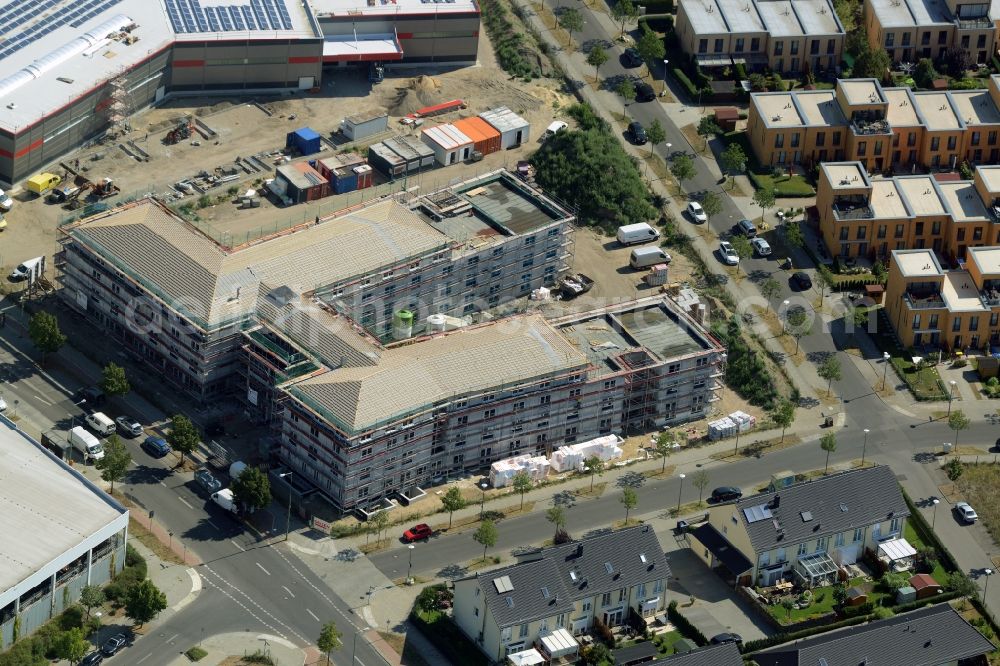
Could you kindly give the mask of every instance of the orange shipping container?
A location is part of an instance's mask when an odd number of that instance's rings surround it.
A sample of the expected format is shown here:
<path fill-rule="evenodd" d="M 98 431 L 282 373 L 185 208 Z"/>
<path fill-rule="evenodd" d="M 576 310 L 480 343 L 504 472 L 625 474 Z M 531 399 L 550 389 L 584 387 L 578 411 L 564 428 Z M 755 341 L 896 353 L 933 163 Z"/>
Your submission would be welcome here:
<path fill-rule="evenodd" d="M 455 120 L 452 125 L 468 137 L 474 141 L 474 149 L 485 156 L 501 149 L 501 134 L 488 123 L 477 116 Z"/>

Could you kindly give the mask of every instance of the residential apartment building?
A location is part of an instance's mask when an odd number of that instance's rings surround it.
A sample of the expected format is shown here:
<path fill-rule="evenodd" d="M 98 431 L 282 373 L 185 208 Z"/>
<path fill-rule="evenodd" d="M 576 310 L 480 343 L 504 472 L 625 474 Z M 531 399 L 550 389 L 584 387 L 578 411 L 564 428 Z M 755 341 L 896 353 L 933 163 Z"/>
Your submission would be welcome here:
<path fill-rule="evenodd" d="M 240 330 L 255 323 L 262 296 L 271 292 L 305 297 L 346 315 L 377 339 L 389 340 L 397 313 L 404 312 L 407 335 L 421 331 L 429 314 L 469 316 L 528 296 L 532 289 L 555 282 L 567 268 L 572 255 L 572 215 L 549 198 L 502 170 L 411 200 L 381 199 L 235 247 L 220 245 L 160 203 L 148 199 L 63 227 L 63 247 L 56 257 L 65 300 L 176 385 L 202 401 L 244 386 Z"/>
<path fill-rule="evenodd" d="M 676 30 L 683 51 L 694 58 L 699 67 L 720 68 L 744 63 L 750 71 L 772 70 L 783 73 L 797 74 L 833 70 L 841 61 L 845 32 L 829 0 L 692 0 L 679 0 Z"/>
<path fill-rule="evenodd" d="M 651 527 L 643 525 L 587 538 L 520 556 L 516 564 L 456 580 L 454 587 L 453 616 L 455 622 L 489 659 L 498 663 L 511 654 L 534 650 L 545 660 L 573 659 L 581 646 L 574 637 L 590 630 L 598 620 L 609 627 L 646 622 L 666 607 L 666 591 L 671 571 L 662 547 Z"/>
<path fill-rule="evenodd" d="M 903 346 L 920 348 L 925 345 L 953 350 L 980 350 L 1000 343 L 1000 246 L 968 248 L 966 260 L 956 270 L 944 270 L 934 252 L 926 249 L 894 251 L 891 256 L 885 300 L 886 313 Z"/>
<path fill-rule="evenodd" d="M 991 7 L 991 2 L 952 0 L 870 0 L 864 3 L 864 26 L 872 49 L 884 49 L 895 63 L 905 62 L 914 63 L 921 58 L 940 59 L 949 48 L 959 48 L 967 52 L 971 61 L 980 64 L 988 63 L 997 49 L 995 20 L 1000 17 Z"/>
<path fill-rule="evenodd" d="M 454 321 L 455 328 L 383 346 L 331 309 L 302 302 L 279 302 L 270 297 L 272 312 L 246 334 L 248 390 L 258 405 L 273 399 L 270 415 L 281 428 L 282 456 L 289 467 L 343 510 L 371 511 L 449 477 L 483 469 L 496 460 L 522 454 L 550 454 L 556 447 L 610 433 L 634 433 L 702 417 L 721 388 L 725 350 L 705 329 L 667 297 L 652 297 L 578 314 L 549 319 L 529 313 L 468 327 Z M 267 382 L 276 383 L 271 389 L 259 388 Z"/>
<path fill-rule="evenodd" d="M 972 181 L 940 180 L 928 175 L 901 176 L 871 179 L 860 162 L 828 162 L 820 166 L 817 193 L 817 205 L 820 231 L 826 246 L 832 255 L 847 258 L 860 257 L 887 262 L 891 251 L 926 248 L 949 262 L 967 260 L 969 250 L 1000 243 L 1000 166 L 977 166 Z"/>
<path fill-rule="evenodd" d="M 776 166 L 804 165 L 809 166 L 828 161 L 860 161 L 869 172 L 882 172 L 889 169 L 911 172 L 917 167 L 935 169 L 954 168 L 961 162 L 995 164 L 1000 160 L 1000 75 L 994 75 L 984 90 L 914 92 L 908 88 L 885 88 L 875 79 L 839 79 L 834 91 L 794 91 L 751 94 L 747 131 L 754 154 L 760 164 Z"/>
<path fill-rule="evenodd" d="M 940 603 L 865 624 L 823 633 L 813 637 L 767 649 L 754 654 L 754 662 L 760 666 L 813 666 L 817 664 L 832 666 L 854 666 L 865 663 L 883 666 L 901 666 L 951 664 L 958 666 L 970 666 L 984 663 L 986 656 L 995 650 L 995 646 L 978 630 L 967 622 L 962 615 L 947 603 Z"/>
<path fill-rule="evenodd" d="M 835 579 L 838 567 L 856 562 L 867 549 L 876 550 L 881 543 L 901 538 L 909 511 L 890 467 L 874 466 L 837 473 L 746 497 L 734 502 L 711 507 L 707 513 L 713 539 L 700 540 L 692 534 L 692 550 L 711 567 L 716 567 L 736 549 L 749 562 L 750 568 L 737 574 L 739 584 L 769 586 L 790 577 L 808 586 Z"/>

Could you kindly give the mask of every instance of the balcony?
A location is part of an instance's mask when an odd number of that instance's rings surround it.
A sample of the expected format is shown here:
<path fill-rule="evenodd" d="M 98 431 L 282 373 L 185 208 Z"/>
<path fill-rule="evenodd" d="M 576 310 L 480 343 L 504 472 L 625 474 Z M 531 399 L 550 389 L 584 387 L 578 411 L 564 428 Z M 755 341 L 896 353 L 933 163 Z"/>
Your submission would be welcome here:
<path fill-rule="evenodd" d="M 891 135 L 891 129 L 887 120 L 883 119 L 869 119 L 859 117 L 852 119 L 851 127 L 856 135 Z"/>
<path fill-rule="evenodd" d="M 968 19 L 956 19 L 955 22 L 956 27 L 960 30 L 983 30 L 992 29 L 993 25 L 987 16 Z"/>
<path fill-rule="evenodd" d="M 985 305 L 989 307 L 1000 306 L 1000 289 L 996 288 L 985 288 L 980 291 L 980 296 Z"/>
<path fill-rule="evenodd" d="M 943 299 L 939 292 L 913 292 L 907 291 L 904 295 L 904 299 L 910 309 L 938 309 L 946 307 Z"/>
<path fill-rule="evenodd" d="M 842 221 L 869 219 L 874 219 L 875 215 L 872 209 L 867 203 L 845 202 L 835 202 L 832 207 L 835 219 Z"/>

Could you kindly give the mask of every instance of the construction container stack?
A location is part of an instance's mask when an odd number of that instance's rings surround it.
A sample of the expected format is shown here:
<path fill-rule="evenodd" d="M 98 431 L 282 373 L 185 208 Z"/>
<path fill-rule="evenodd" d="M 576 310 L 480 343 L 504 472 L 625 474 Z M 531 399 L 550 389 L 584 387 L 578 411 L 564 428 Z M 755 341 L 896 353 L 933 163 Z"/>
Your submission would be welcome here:
<path fill-rule="evenodd" d="M 530 133 L 530 124 L 523 118 L 513 112 L 507 107 L 499 107 L 482 113 L 478 115 L 501 134 L 501 149 L 506 149 L 518 146 L 528 141 Z"/>
<path fill-rule="evenodd" d="M 355 153 L 342 153 L 329 158 L 322 159 L 317 162 L 316 169 L 330 183 L 335 194 L 342 194 L 371 187 L 373 179 L 373 170 L 366 162 L 364 157 Z"/>
<path fill-rule="evenodd" d="M 369 146 L 368 155 L 368 164 L 391 178 L 432 165 L 434 161 L 434 152 L 430 147 L 411 137 L 403 136 L 397 136 Z"/>
<path fill-rule="evenodd" d="M 500 150 L 501 146 L 501 136 L 497 130 L 480 117 L 470 117 L 455 121 L 452 125 L 473 141 L 474 150 L 484 156 Z"/>
<path fill-rule="evenodd" d="M 316 200 L 330 195 L 330 185 L 328 180 L 308 163 L 304 162 L 299 162 L 279 166 L 276 171 L 276 176 L 270 185 L 272 191 L 286 203 L 293 204 Z"/>
<path fill-rule="evenodd" d="M 375 113 L 358 114 L 345 118 L 341 123 L 340 128 L 345 137 L 353 141 L 357 141 L 387 131 L 388 127 L 388 114 L 384 112 L 373 112 Z"/>
<path fill-rule="evenodd" d="M 286 148 L 299 154 L 305 156 L 311 155 L 320 152 L 322 149 L 321 139 L 319 134 L 310 128 L 304 127 L 288 133 L 286 137 Z"/>
<path fill-rule="evenodd" d="M 452 124 L 443 124 L 423 129 L 421 133 L 422 140 L 431 149 L 436 160 L 441 164 L 446 166 L 467 160 L 472 156 L 473 149 L 473 140 L 467 136 Z"/>

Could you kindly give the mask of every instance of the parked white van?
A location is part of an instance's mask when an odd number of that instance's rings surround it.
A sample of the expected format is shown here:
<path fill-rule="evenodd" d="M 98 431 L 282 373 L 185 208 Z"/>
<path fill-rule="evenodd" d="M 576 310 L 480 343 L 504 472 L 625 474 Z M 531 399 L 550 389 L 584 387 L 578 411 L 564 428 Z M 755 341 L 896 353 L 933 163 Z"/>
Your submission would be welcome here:
<path fill-rule="evenodd" d="M 630 254 L 630 266 L 635 269 L 641 269 L 663 263 L 669 263 L 671 260 L 671 256 L 658 247 L 652 246 L 633 249 Z"/>
<path fill-rule="evenodd" d="M 659 232 L 646 223 L 638 223 L 620 226 L 617 232 L 617 239 L 619 243 L 626 246 L 639 243 L 654 242 L 660 238 Z"/>
<path fill-rule="evenodd" d="M 69 431 L 69 440 L 73 447 L 80 451 L 85 460 L 100 460 L 105 456 L 101 442 L 84 428 L 81 426 L 76 426 Z"/>
<path fill-rule="evenodd" d="M 96 412 L 85 416 L 85 423 L 95 432 L 103 436 L 107 436 L 115 433 L 116 429 L 115 422 L 102 412 Z"/>

